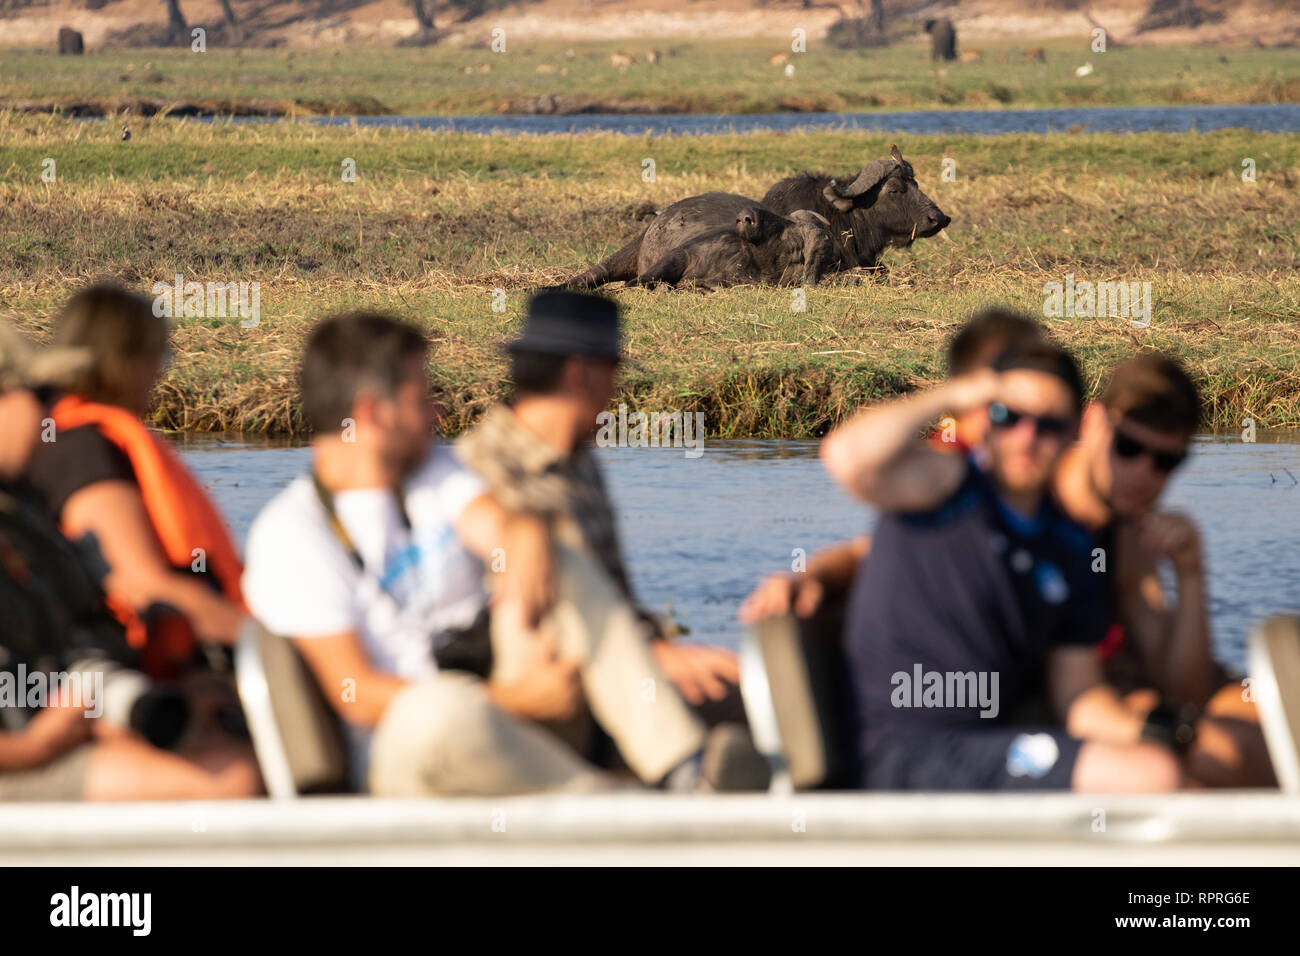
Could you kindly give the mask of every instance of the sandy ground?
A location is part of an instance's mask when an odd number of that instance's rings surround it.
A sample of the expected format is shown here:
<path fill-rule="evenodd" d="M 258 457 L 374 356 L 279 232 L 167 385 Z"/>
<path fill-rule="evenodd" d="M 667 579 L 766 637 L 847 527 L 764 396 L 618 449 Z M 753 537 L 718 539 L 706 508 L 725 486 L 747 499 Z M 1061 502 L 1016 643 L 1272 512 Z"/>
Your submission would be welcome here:
<path fill-rule="evenodd" d="M 438 7 L 434 18 L 449 43 L 483 42 L 497 26 L 506 30 L 509 40 L 632 40 L 653 37 L 685 39 L 759 37 L 788 38 L 795 27 L 803 28 L 813 43 L 845 12 L 854 13 L 856 3 L 816 3 L 808 10 L 795 0 L 775 0 L 761 7 L 750 0 L 543 0 L 516 4 L 469 21 L 459 21 L 460 12 Z M 1138 44 L 1300 44 L 1300 3 L 1283 4 L 1274 0 L 1197 0 L 1203 7 L 1224 12 L 1224 20 L 1194 29 L 1169 29 L 1139 34 L 1136 29 L 1149 0 L 1103 0 L 1072 12 L 1053 8 L 1044 0 L 964 0 L 958 3 L 889 0 L 886 15 L 914 20 L 941 14 L 955 20 L 961 44 L 1089 35 L 1094 23 L 1104 26 L 1114 41 Z M 237 15 L 252 17 L 250 33 L 289 47 L 306 48 L 362 43 L 390 45 L 417 31 L 406 0 L 379 0 L 330 13 L 330 3 L 279 3 L 268 6 L 256 0 L 232 0 Z M 53 45 L 59 27 L 67 25 L 81 31 L 89 47 L 99 46 L 115 33 L 145 24 L 165 26 L 165 9 L 160 0 L 115 0 L 97 11 L 84 10 L 84 0 L 51 0 L 51 4 L 0 14 L 0 46 Z M 212 25 L 221 21 L 217 0 L 181 0 L 182 10 L 192 25 Z"/>

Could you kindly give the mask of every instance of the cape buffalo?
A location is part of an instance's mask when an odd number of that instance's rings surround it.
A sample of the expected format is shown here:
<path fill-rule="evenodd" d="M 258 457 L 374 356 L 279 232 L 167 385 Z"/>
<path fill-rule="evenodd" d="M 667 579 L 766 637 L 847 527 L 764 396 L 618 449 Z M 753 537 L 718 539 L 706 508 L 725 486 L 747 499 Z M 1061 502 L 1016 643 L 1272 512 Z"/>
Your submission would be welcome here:
<path fill-rule="evenodd" d="M 956 58 L 956 32 L 952 21 L 946 18 L 925 20 L 924 29 L 931 37 L 931 57 L 932 61 L 941 59 L 950 61 Z"/>
<path fill-rule="evenodd" d="M 691 281 L 708 287 L 750 282 L 815 284 L 834 263 L 834 247 L 827 219 L 815 211 L 803 210 L 797 215 L 783 216 L 745 196 L 725 193 L 709 193 L 678 201 L 659 213 L 641 235 L 609 257 L 567 283 L 569 287 L 590 288 L 614 281 L 653 283 Z"/>
<path fill-rule="evenodd" d="M 688 240 L 672 249 L 652 266 L 641 271 L 638 281 L 644 284 L 692 282 L 702 287 L 713 288 L 750 282 L 763 282 L 783 285 L 814 284 L 819 281 L 834 250 L 827 221 L 817 213 L 800 209 L 787 219 L 757 205 L 752 205 L 738 214 L 734 228 L 717 230 Z"/>
<path fill-rule="evenodd" d="M 838 180 L 825 175 L 806 173 L 783 180 L 772 187 L 764 197 L 762 204 L 787 217 L 796 210 L 805 209 L 819 213 L 829 221 L 835 246 L 832 268 L 845 269 L 875 266 L 886 247 L 907 248 L 915 239 L 933 237 L 952 221 L 918 186 L 911 165 L 905 161 L 896 146 L 891 146 L 891 159 L 868 162 L 848 186 L 840 186 Z"/>

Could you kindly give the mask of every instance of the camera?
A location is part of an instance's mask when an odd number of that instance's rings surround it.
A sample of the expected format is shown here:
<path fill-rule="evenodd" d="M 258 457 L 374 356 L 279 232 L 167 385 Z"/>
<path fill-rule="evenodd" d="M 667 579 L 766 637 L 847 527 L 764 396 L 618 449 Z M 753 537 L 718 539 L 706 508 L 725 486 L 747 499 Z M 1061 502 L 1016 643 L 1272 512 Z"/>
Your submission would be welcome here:
<path fill-rule="evenodd" d="M 106 657 L 91 656 L 77 661 L 70 670 L 81 674 L 83 683 L 88 680 L 94 682 L 96 699 L 92 702 L 104 721 L 111 726 L 132 731 L 160 749 L 173 749 L 184 736 L 190 724 L 192 710 L 188 700 L 179 689 L 156 683 L 142 673 Z"/>
<path fill-rule="evenodd" d="M 433 656 L 439 669 L 445 671 L 451 670 L 468 672 L 487 680 L 492 669 L 493 655 L 490 632 L 490 611 L 484 607 L 467 627 L 448 629 L 434 635 L 433 642 Z"/>

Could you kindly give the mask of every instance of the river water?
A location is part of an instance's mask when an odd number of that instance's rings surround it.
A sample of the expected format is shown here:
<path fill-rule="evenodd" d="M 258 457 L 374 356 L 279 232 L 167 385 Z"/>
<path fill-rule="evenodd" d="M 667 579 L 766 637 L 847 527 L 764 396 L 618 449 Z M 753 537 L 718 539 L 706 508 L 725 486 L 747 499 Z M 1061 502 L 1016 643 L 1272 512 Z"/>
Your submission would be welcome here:
<path fill-rule="evenodd" d="M 674 449 L 605 448 L 596 450 L 611 489 L 635 589 L 642 603 L 656 609 L 669 605 L 690 628 L 692 639 L 735 647 L 742 632 L 734 617 L 737 606 L 764 572 L 790 568 L 794 549 L 813 550 L 870 528 L 873 516 L 838 490 L 819 463 L 816 443 L 780 441 L 714 441 L 695 460 Z M 1203 436 L 1166 493 L 1166 506 L 1186 511 L 1200 523 L 1207 550 L 1216 656 L 1232 667 L 1243 668 L 1247 633 L 1252 623 L 1272 613 L 1300 607 L 1300 437 L 1283 432 L 1246 445 L 1236 438 Z M 192 438 L 184 444 L 184 457 L 209 487 L 242 542 L 259 507 L 309 464 L 308 448 L 235 439 Z"/>
<path fill-rule="evenodd" d="M 1254 104 L 1222 106 L 1130 107 L 1093 107 L 1017 110 L 941 110 L 858 113 L 683 114 L 476 115 L 472 116 L 374 116 L 314 118 L 310 121 L 331 125 L 350 125 L 509 134 L 562 134 L 605 131 L 628 135 L 712 135 L 737 132 L 784 131 L 799 129 L 837 129 L 918 134 L 958 134 L 1047 133 L 1074 129 L 1084 132 L 1202 132 L 1227 128 L 1246 128 L 1260 132 L 1300 133 L 1300 104 Z"/>

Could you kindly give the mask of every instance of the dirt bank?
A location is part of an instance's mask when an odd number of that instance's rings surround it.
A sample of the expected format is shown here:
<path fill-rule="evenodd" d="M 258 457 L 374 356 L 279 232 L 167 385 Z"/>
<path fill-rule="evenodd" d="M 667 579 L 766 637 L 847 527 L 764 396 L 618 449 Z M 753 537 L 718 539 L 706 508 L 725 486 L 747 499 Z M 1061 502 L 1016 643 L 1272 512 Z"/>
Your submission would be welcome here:
<path fill-rule="evenodd" d="M 1100 0 L 1092 5 L 1076 0 L 963 0 L 959 3 L 888 0 L 885 6 L 889 33 L 921 43 L 919 24 L 925 17 L 946 16 L 956 22 L 960 43 L 1075 36 L 1086 39 L 1095 23 L 1106 27 L 1113 41 L 1141 45 L 1300 45 L 1300 11 L 1288 0 L 1195 0 L 1197 26 L 1141 30 L 1151 0 Z M 750 0 L 658 0 L 648 3 L 631 0 L 545 0 L 516 4 L 466 20 L 461 11 L 435 4 L 433 17 L 447 44 L 487 43 L 494 29 L 503 29 L 509 43 L 534 40 L 631 41 L 648 38 L 768 37 L 785 42 L 796 28 L 805 30 L 809 42 L 818 42 L 842 15 L 856 13 L 856 3 L 815 3 L 807 10 L 799 0 L 774 0 L 761 6 Z M 313 49 L 358 44 L 394 45 L 418 31 L 406 0 L 378 0 L 339 10 L 331 3 L 286 2 L 268 5 L 252 0 L 230 0 L 243 25 L 246 45 Z M 54 46 L 59 27 L 70 26 L 82 32 L 88 47 L 154 45 L 165 35 L 166 9 L 158 0 L 112 0 L 91 11 L 84 0 L 53 0 L 46 6 L 32 6 L 32 0 L 8 0 L 0 5 L 0 46 Z M 181 0 L 181 9 L 190 24 L 204 26 L 218 35 L 223 13 L 217 0 Z"/>

